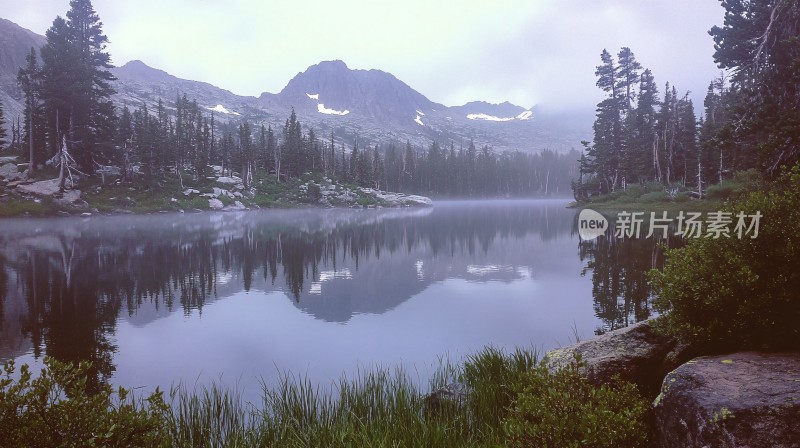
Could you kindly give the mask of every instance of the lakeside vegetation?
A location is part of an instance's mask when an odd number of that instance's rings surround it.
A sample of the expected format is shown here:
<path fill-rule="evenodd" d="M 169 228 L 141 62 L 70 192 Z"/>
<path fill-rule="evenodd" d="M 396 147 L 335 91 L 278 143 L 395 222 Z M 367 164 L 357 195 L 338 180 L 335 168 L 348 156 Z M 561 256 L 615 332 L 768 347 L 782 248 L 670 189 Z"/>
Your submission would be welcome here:
<path fill-rule="evenodd" d="M 738 350 L 798 350 L 800 346 L 800 308 L 797 304 L 797 292 L 800 288 L 800 213 L 800 164 L 760 190 L 726 205 L 723 210 L 727 212 L 764 215 L 757 236 L 742 238 L 692 238 L 684 248 L 669 250 L 663 271 L 651 270 L 650 278 L 656 290 L 655 308 L 663 315 L 658 321 L 661 330 L 706 353 L 720 353 Z"/>
<path fill-rule="evenodd" d="M 726 203 L 744 198 L 749 193 L 762 190 L 766 187 L 767 182 L 759 171 L 751 168 L 747 170 L 735 172 L 730 179 L 726 179 L 719 183 L 708 187 L 703 198 L 698 198 L 694 191 L 684 187 L 665 188 L 661 183 L 655 182 L 631 185 L 626 188 L 607 193 L 594 196 L 570 204 L 571 207 L 591 208 L 605 210 L 703 211 L 721 210 Z"/>
<path fill-rule="evenodd" d="M 350 183 L 337 183 L 319 174 L 308 173 L 298 178 L 277 182 L 274 176 L 261 174 L 255 176 L 248 191 L 244 190 L 240 178 L 236 176 L 223 178 L 227 182 L 219 182 L 217 175 L 195 180 L 189 179 L 182 180 L 174 176 L 163 176 L 149 184 L 134 184 L 111 180 L 105 183 L 100 179 L 91 178 L 82 181 L 80 199 L 74 203 L 59 200 L 59 195 L 34 195 L 6 189 L 0 184 L 0 217 L 74 215 L 84 213 L 114 214 L 127 213 L 184 212 L 214 210 L 209 199 L 218 199 L 217 207 L 231 207 L 237 209 L 316 207 L 342 206 L 347 207 L 387 207 L 413 204 L 413 201 L 403 201 L 403 196 L 398 196 L 399 202 L 385 199 L 378 192 Z M 32 182 L 45 181 L 57 176 L 54 168 L 38 171 Z"/>
<path fill-rule="evenodd" d="M 98 392 L 88 393 L 85 375 L 91 366 L 63 364 L 48 357 L 43 371 L 35 380 L 26 366 L 20 367 L 19 380 L 13 380 L 14 364 L 7 364 L 0 388 L 0 444 L 10 447 L 115 446 L 182 447 L 254 446 L 299 447 L 401 446 L 418 447 L 560 446 L 629 447 L 646 446 L 647 432 L 642 418 L 648 406 L 632 384 L 619 382 L 596 389 L 579 372 L 580 359 L 559 371 L 551 371 L 535 352 L 519 350 L 509 354 L 488 347 L 457 366 L 444 364 L 432 381 L 432 391 L 459 379 L 464 387 L 463 395 L 430 395 L 413 384 L 406 371 L 371 369 L 353 378 L 342 378 L 327 389 L 303 379 L 285 376 L 277 388 L 263 388 L 262 403 L 246 403 L 235 389 L 214 385 L 190 391 L 182 387 L 173 388 L 167 396 L 161 391 L 137 399 L 130 390 L 103 385 Z"/>

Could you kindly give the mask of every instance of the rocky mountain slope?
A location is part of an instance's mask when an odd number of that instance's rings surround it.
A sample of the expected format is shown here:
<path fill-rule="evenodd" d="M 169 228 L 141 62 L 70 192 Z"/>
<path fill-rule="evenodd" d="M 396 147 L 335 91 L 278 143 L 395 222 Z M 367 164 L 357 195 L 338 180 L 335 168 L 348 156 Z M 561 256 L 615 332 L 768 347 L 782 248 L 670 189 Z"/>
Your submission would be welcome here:
<path fill-rule="evenodd" d="M 38 49 L 45 43 L 45 37 L 32 32 L 8 20 L 0 18 L 0 99 L 3 103 L 7 117 L 14 117 L 23 112 L 22 93 L 17 84 L 17 73 L 20 67 L 24 66 L 26 57 L 32 47 Z"/>
<path fill-rule="evenodd" d="M 340 60 L 320 62 L 299 73 L 278 94 L 264 93 L 259 97 L 241 96 L 207 83 L 182 79 L 138 61 L 132 61 L 111 71 L 117 77 L 115 103 L 138 109 L 144 102 L 152 111 L 161 97 L 169 110 L 174 104 L 176 96 L 185 94 L 190 99 L 194 99 L 220 121 L 246 119 L 280 128 L 293 107 L 303 124 L 314 128 L 318 135 L 327 138 L 333 131 L 339 140 L 349 145 L 357 138 L 363 144 L 411 141 L 414 145 L 427 147 L 433 139 L 444 145 L 466 145 L 473 139 L 477 146 L 489 145 L 496 151 L 512 150 L 535 151 L 547 148 L 563 151 L 578 147 L 581 140 L 588 139 L 590 127 L 586 124 L 540 114 L 537 110 L 507 103 L 498 104 L 476 101 L 460 106 L 449 107 L 432 101 L 390 73 L 379 70 L 353 70 Z M 44 38 L 3 19 L 0 28 L 0 91 L 11 117 L 21 112 L 19 91 L 15 82 L 16 73 L 30 47 L 44 45 Z"/>

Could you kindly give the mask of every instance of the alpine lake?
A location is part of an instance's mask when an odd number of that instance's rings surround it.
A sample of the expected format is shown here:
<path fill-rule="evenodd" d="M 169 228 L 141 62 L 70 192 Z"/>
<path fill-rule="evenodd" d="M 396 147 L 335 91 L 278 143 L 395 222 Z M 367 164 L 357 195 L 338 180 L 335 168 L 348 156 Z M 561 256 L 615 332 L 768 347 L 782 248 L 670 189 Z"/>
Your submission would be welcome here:
<path fill-rule="evenodd" d="M 436 201 L 434 207 L 391 209 L 300 209 L 218 213 L 94 216 L 89 218 L 7 219 L 0 223 L 0 359 L 39 368 L 45 355 L 64 361 L 92 361 L 94 380 L 146 391 L 182 384 L 190 388 L 214 382 L 236 387 L 247 397 L 259 396 L 262 386 L 274 384 L 284 375 L 298 376 L 320 385 L 376 367 L 402 367 L 414 380 L 424 384 L 444 361 L 456 362 L 488 345 L 510 351 L 519 346 L 544 351 L 652 317 L 652 293 L 647 284 L 646 271 L 663 266 L 665 248 L 681 244 L 677 238 L 581 239 L 578 233 L 578 210 L 566 208 L 567 200 L 499 200 L 491 201 Z"/>

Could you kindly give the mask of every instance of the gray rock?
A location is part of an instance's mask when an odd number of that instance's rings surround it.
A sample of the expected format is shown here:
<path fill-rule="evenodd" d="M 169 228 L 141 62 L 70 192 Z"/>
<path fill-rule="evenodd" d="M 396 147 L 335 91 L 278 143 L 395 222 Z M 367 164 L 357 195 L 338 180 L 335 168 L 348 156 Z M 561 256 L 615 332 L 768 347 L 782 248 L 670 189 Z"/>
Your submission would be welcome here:
<path fill-rule="evenodd" d="M 224 206 L 224 205 L 220 200 L 215 198 L 211 198 L 208 202 L 209 202 L 209 207 L 212 209 L 217 210 L 221 210 Z"/>
<path fill-rule="evenodd" d="M 226 211 L 240 211 L 247 210 L 247 208 L 239 201 L 235 201 L 234 204 L 229 205 L 224 207 L 223 210 Z"/>
<path fill-rule="evenodd" d="M 648 320 L 566 347 L 549 351 L 546 355 L 548 365 L 553 369 L 562 367 L 574 361 L 576 354 L 580 354 L 581 360 L 586 363 L 586 375 L 591 382 L 599 385 L 607 382 L 616 374 L 622 379 L 635 383 L 646 397 L 655 397 L 660 387 L 665 359 L 676 345 L 676 339 L 661 335 L 655 332 Z"/>
<path fill-rule="evenodd" d="M 426 396 L 424 404 L 424 410 L 427 414 L 440 412 L 444 408 L 452 406 L 459 407 L 466 405 L 468 395 L 468 391 L 465 385 L 461 383 L 451 383 L 431 392 Z"/>
<path fill-rule="evenodd" d="M 225 184 L 238 184 L 242 182 L 242 179 L 236 176 L 226 177 L 222 176 L 224 177 L 219 177 L 217 178 L 217 182 Z"/>
<path fill-rule="evenodd" d="M 12 181 L 16 180 L 20 178 L 20 173 L 18 168 L 16 164 L 12 163 L 6 163 L 0 167 L 0 178 L 8 181 Z"/>
<path fill-rule="evenodd" d="M 800 353 L 774 354 L 744 352 L 724 356 L 702 357 L 691 360 L 668 374 L 663 382 L 661 394 L 655 400 L 654 409 L 657 431 L 665 448 L 706 447 L 747 447 L 751 448 L 772 447 L 800 447 Z"/>

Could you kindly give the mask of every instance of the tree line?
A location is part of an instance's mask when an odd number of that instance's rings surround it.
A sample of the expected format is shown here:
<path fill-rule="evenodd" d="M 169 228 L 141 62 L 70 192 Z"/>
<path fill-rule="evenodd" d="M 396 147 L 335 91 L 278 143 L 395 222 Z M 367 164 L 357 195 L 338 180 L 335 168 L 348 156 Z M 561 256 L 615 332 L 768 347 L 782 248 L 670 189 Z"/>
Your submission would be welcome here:
<path fill-rule="evenodd" d="M 574 197 L 582 199 L 622 189 L 633 183 L 657 182 L 668 186 L 692 189 L 701 198 L 707 186 L 730 178 L 734 172 L 754 168 L 769 176 L 777 174 L 783 166 L 792 166 L 800 161 L 800 73 L 800 44 L 797 39 L 800 8 L 795 2 L 776 0 L 724 1 L 725 18 L 723 27 L 714 26 L 709 32 L 715 43 L 714 60 L 724 72 L 710 83 L 704 102 L 703 114 L 697 120 L 691 99 L 666 82 L 661 98 L 651 70 L 642 68 L 629 47 L 623 47 L 615 57 L 604 49 L 596 73 L 598 86 L 607 96 L 597 105 L 593 142 L 583 142 L 584 151 L 580 158 L 580 174 L 573 186 Z"/>
<path fill-rule="evenodd" d="M 458 145 L 432 142 L 427 149 L 397 142 L 366 143 L 353 136 L 346 141 L 335 136 L 318 137 L 314 129 L 303 127 L 293 110 L 282 126 L 248 121 L 217 120 L 212 112 L 179 93 L 172 105 L 159 98 L 157 105 L 115 108 L 111 100 L 113 93 L 110 57 L 105 48 L 108 38 L 102 33 L 101 23 L 89 0 L 71 0 L 67 19 L 56 18 L 47 33 L 47 41 L 38 56 L 33 48 L 18 74 L 18 82 L 24 95 L 25 107 L 21 136 L 13 142 L 20 150 L 24 149 L 30 162 L 28 175 L 32 176 L 37 167 L 49 160 L 85 176 L 109 166 L 118 167 L 123 181 L 148 184 L 165 175 L 175 175 L 181 180 L 202 181 L 214 173 L 210 166 L 220 166 L 223 175 L 239 175 L 248 189 L 256 176 L 269 175 L 279 182 L 298 178 L 307 173 L 320 174 L 332 180 L 376 189 L 454 197 L 560 195 L 568 194 L 571 179 L 577 174 L 577 151 L 565 155 L 546 150 L 531 154 L 520 152 L 496 153 L 486 146 L 478 149 L 473 142 Z"/>
<path fill-rule="evenodd" d="M 161 99 L 153 112 L 144 105 L 132 112 L 126 106 L 122 108 L 115 146 L 122 149 L 111 162 L 121 165 L 123 179 L 132 181 L 136 174 L 141 174 L 143 183 L 155 176 L 173 173 L 178 176 L 189 175 L 195 181 L 211 175 L 210 166 L 218 166 L 222 175 L 239 175 L 246 187 L 251 186 L 255 175 L 270 175 L 278 182 L 299 178 L 306 173 L 318 174 L 337 182 L 354 184 L 375 189 L 455 197 L 500 196 L 565 195 L 569 190 L 569 182 L 577 173 L 577 151 L 561 155 L 549 150 L 532 154 L 513 152 L 495 154 L 487 145 L 478 150 L 472 141 L 465 147 L 452 144 L 445 148 L 435 141 L 426 149 L 416 147 L 407 142 L 403 145 L 388 143 L 362 147 L 356 135 L 351 146 L 331 133 L 326 139 L 318 138 L 314 128 L 304 128 L 293 110 L 281 128 L 275 130 L 271 124 L 262 123 L 254 125 L 245 119 L 239 122 L 216 122 L 213 112 L 208 116 L 195 101 L 189 101 L 185 95 L 176 98 L 174 117 Z"/>

